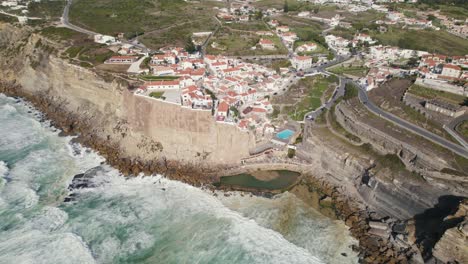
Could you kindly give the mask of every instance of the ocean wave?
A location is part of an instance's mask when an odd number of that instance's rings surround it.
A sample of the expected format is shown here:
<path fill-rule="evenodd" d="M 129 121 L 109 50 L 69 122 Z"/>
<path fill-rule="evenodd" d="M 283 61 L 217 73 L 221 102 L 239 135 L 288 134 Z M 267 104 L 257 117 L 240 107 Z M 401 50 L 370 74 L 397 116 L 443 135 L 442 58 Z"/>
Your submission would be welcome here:
<path fill-rule="evenodd" d="M 71 233 L 55 233 L 43 232 L 39 230 L 29 230 L 24 229 L 11 232 L 7 234 L 3 234 L 0 240 L 0 264 L 19 263 L 49 264 L 52 263 L 88 264 L 96 263 L 89 249 L 78 235 Z"/>
<path fill-rule="evenodd" d="M 107 259 L 103 252 L 112 248 L 115 255 L 124 258 L 135 254 L 136 250 L 151 249 L 156 254 L 167 257 L 161 261 L 169 262 L 192 255 L 194 262 L 204 262 L 223 259 L 223 253 L 244 263 L 322 263 L 318 257 L 286 240 L 282 235 L 270 229 L 262 227 L 252 220 L 244 217 L 240 214 L 227 208 L 215 197 L 197 188 L 178 182 L 165 179 L 160 176 L 150 177 L 139 177 L 128 179 L 111 172 L 92 179 L 103 183 L 99 188 L 78 190 L 81 200 L 72 206 L 84 206 L 91 204 L 98 207 L 83 209 L 87 213 L 69 221 L 70 227 L 81 232 L 85 240 L 99 241 L 93 230 L 100 230 L 107 239 L 90 247 L 103 255 L 97 256 L 99 262 L 112 262 L 114 259 Z M 115 237 L 120 226 L 126 226 L 126 238 L 122 240 Z M 204 248 L 209 245 L 205 252 L 198 252 L 199 248 Z M 177 244 L 179 248 L 175 253 L 172 247 Z M 85 219 L 89 220 L 87 224 L 83 223 Z M 111 227 L 118 228 L 106 231 Z"/>
<path fill-rule="evenodd" d="M 2 161 L 0 161 L 0 178 L 6 177 L 8 173 L 9 170 L 6 162 Z"/>

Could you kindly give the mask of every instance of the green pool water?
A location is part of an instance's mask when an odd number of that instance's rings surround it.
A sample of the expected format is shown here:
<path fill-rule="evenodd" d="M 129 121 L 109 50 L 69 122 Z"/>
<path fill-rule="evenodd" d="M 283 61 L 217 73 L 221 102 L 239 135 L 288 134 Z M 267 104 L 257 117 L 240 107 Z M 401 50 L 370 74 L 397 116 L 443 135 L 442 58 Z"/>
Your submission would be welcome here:
<path fill-rule="evenodd" d="M 279 190 L 284 189 L 292 185 L 297 180 L 301 173 L 285 170 L 277 170 L 275 171 L 271 171 L 272 173 L 275 172 L 279 174 L 277 178 L 267 181 L 259 180 L 250 174 L 245 173 L 231 176 L 223 176 L 220 180 L 219 185 L 223 186 L 242 187 L 263 189 L 272 190 Z"/>

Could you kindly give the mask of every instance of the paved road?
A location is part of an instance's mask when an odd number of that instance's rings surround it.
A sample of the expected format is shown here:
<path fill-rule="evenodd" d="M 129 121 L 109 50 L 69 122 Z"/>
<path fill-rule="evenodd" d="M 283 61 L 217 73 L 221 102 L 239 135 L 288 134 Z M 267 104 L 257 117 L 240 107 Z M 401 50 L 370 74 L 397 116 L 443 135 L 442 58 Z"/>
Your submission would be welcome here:
<path fill-rule="evenodd" d="M 353 83 L 359 87 L 359 100 L 365 105 L 368 110 L 377 115 L 399 126 L 408 130 L 429 140 L 466 158 L 468 158 L 468 151 L 463 147 L 447 140 L 435 134 L 430 132 L 425 129 L 415 125 L 392 114 L 384 111 L 373 103 L 374 102 L 370 101 L 365 90 L 356 83 Z"/>
<path fill-rule="evenodd" d="M 140 67 L 141 63 L 149 56 L 142 56 L 139 60 L 131 64 L 129 68 L 127 69 L 127 73 L 132 74 L 138 74 L 142 72 L 144 70 L 140 69 Z"/>
<path fill-rule="evenodd" d="M 69 13 L 70 7 L 72 3 L 72 0 L 68 0 L 66 5 L 63 11 L 62 18 L 61 16 L 61 21 L 64 26 L 73 30 L 79 32 L 89 35 L 95 35 L 100 34 L 77 26 L 70 23 L 69 20 Z"/>
<path fill-rule="evenodd" d="M 367 93 L 364 88 L 357 83 L 339 76 L 340 84 L 335 91 L 331 99 L 323 105 L 314 111 L 307 113 L 304 121 L 313 121 L 319 116 L 324 109 L 329 109 L 336 101 L 340 97 L 344 95 L 346 83 L 351 82 L 359 88 L 359 96 L 360 102 L 364 104 L 369 111 L 401 127 L 425 138 L 468 159 L 468 150 L 462 146 L 458 145 L 422 128 L 385 111 L 378 107 L 368 99 Z M 306 73 L 319 72 L 328 73 L 325 69 L 329 67 L 340 63 L 350 58 L 348 57 L 337 56 L 336 59 L 319 66 L 307 70 Z"/>
<path fill-rule="evenodd" d="M 63 12 L 61 19 L 61 22 L 63 26 L 78 32 L 92 36 L 100 34 L 96 32 L 89 30 L 83 28 L 72 24 L 69 20 L 69 13 L 72 2 L 72 0 L 68 0 Z M 150 52 L 150 50 L 146 48 L 146 46 L 136 40 L 131 40 L 129 41 L 122 41 L 122 43 L 134 45 L 134 46 L 139 48 L 143 50 L 144 51 Z"/>

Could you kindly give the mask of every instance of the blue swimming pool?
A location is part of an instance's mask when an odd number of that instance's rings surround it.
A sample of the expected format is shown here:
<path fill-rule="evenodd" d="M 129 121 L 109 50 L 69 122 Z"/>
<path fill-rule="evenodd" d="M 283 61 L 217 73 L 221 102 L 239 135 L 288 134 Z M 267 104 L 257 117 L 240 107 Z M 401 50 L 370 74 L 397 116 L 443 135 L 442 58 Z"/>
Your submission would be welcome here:
<path fill-rule="evenodd" d="M 287 129 L 283 130 L 281 132 L 277 133 L 276 137 L 280 139 L 287 140 L 293 135 L 294 135 L 295 132 L 291 130 Z"/>

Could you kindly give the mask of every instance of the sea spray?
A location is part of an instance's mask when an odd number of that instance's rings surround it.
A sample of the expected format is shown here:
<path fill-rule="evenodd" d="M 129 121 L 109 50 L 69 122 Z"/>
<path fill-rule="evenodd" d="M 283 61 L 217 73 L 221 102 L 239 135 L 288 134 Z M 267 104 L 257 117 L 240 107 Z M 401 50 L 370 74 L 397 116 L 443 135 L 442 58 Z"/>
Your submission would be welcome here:
<path fill-rule="evenodd" d="M 243 197 L 238 203 L 252 209 L 232 206 L 228 200 L 189 185 L 166 179 L 160 176 L 125 178 L 116 170 L 106 165 L 101 165 L 103 159 L 94 152 L 71 142 L 70 138 L 58 137 L 57 133 L 48 123 L 40 122 L 41 116 L 23 102 L 0 95 L 0 108 L 8 110 L 0 114 L 1 127 L 0 154 L 3 188 L 0 184 L 0 232 L 0 263 L 237 263 L 345 263 L 335 257 L 342 249 L 331 250 L 315 249 L 327 244 L 342 245 L 333 240 L 346 241 L 350 239 L 346 229 L 320 216 L 309 212 L 306 207 L 295 200 L 283 201 L 289 194 L 269 199 L 253 197 Z M 92 183 L 89 188 L 67 190 L 74 176 L 93 169 L 93 176 L 89 179 Z M 72 202 L 63 202 L 71 192 L 76 195 Z M 335 235 L 318 236 L 316 232 L 325 232 Z M 346 262 L 357 262 L 357 258 L 350 256 Z M 304 239 L 309 234 L 316 236 L 315 240 Z"/>

